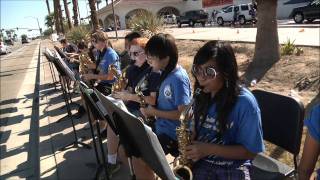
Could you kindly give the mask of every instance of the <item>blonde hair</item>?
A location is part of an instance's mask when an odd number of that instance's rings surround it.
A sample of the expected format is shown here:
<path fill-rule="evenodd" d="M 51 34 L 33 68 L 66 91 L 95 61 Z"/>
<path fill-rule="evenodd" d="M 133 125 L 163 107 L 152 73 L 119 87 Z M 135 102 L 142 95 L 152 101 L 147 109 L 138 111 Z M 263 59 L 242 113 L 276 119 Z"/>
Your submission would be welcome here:
<path fill-rule="evenodd" d="M 107 33 L 106 33 L 102 31 L 98 31 L 96 32 L 91 35 L 91 39 L 95 39 L 97 41 L 102 41 L 107 43 L 108 41 L 108 37 Z"/>

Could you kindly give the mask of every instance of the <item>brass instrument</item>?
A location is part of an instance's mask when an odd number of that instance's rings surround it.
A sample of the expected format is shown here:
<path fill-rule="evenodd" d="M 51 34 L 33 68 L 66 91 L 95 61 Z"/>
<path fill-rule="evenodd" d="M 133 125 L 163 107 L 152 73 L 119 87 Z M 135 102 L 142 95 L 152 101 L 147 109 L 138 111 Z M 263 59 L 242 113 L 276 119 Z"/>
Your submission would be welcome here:
<path fill-rule="evenodd" d="M 135 91 L 135 92 L 138 96 L 140 99 L 140 106 L 144 108 L 147 106 L 147 105 L 143 97 L 144 97 L 143 91 L 147 89 L 147 83 L 146 76 L 144 76 L 137 84 L 134 91 Z"/>
<path fill-rule="evenodd" d="M 79 70 L 80 74 L 84 74 L 88 73 L 88 67 L 87 69 L 86 65 L 89 64 L 93 63 L 90 58 L 87 52 L 82 52 L 79 56 Z"/>
<path fill-rule="evenodd" d="M 110 65 L 108 71 L 109 72 L 113 74 L 116 78 L 116 80 L 112 86 L 112 87 L 111 91 L 114 92 L 120 91 L 126 87 L 127 83 L 126 73 L 126 69 L 123 70 L 123 73 L 119 73 L 115 66 L 114 65 Z"/>
<path fill-rule="evenodd" d="M 186 146 L 190 145 L 191 143 L 191 132 L 188 127 L 189 127 L 189 122 L 192 121 L 193 117 L 193 110 L 192 108 L 194 104 L 195 100 L 195 96 L 199 95 L 201 91 L 201 89 L 196 89 L 193 99 L 180 115 L 179 119 L 181 123 L 180 127 L 177 127 L 176 131 L 178 143 L 179 150 L 180 154 L 178 158 L 179 164 L 180 165 L 176 165 L 176 163 L 175 163 L 173 171 L 176 176 L 185 180 L 191 180 L 193 179 L 193 175 L 191 169 L 190 170 L 191 164 L 191 160 L 187 159 L 185 152 L 186 152 Z"/>
<path fill-rule="evenodd" d="M 135 90 L 134 90 L 136 94 L 137 94 L 140 99 L 140 107 L 145 108 L 146 108 L 148 104 L 145 102 L 144 97 L 143 90 L 144 92 L 147 88 L 148 81 L 147 80 L 148 75 L 145 75 L 138 83 L 135 88 Z M 155 119 L 155 117 L 147 117 L 142 121 L 146 124 L 151 127 L 153 127 Z"/>

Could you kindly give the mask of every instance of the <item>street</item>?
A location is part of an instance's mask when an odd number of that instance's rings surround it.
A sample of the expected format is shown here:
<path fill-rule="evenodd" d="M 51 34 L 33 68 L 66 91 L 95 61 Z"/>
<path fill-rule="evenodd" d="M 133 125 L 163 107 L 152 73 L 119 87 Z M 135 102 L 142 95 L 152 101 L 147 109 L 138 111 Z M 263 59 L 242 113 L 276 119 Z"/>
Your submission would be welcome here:
<path fill-rule="evenodd" d="M 38 158 L 37 148 L 34 146 L 38 146 L 37 140 L 38 136 L 37 131 L 30 130 L 34 128 L 34 115 L 33 101 L 35 96 L 34 94 L 38 59 L 39 47 L 40 41 L 34 41 L 31 43 L 23 46 L 7 55 L 1 56 L 1 70 L 0 74 L 1 88 L 1 127 L 0 131 L 1 147 L 1 161 L 0 165 L 1 169 L 0 175 L 5 178 L 10 177 L 22 178 L 27 177 L 34 177 L 37 166 L 34 158 Z"/>

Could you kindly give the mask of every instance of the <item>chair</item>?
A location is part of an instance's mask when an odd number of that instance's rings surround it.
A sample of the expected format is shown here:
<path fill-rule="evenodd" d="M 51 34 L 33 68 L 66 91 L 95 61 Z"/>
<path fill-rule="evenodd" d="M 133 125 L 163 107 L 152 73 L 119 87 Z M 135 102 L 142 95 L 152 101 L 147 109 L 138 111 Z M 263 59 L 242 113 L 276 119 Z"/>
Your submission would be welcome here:
<path fill-rule="evenodd" d="M 253 90 L 252 94 L 253 93 L 260 107 L 264 140 L 266 140 L 271 143 L 280 147 L 287 151 L 293 155 L 294 168 L 291 167 L 264 154 L 258 154 L 256 158 L 253 160 L 252 179 L 255 180 L 264 180 L 283 179 L 290 176 L 294 175 L 297 169 L 297 157 L 299 153 L 300 149 L 301 139 L 303 127 L 304 111 L 304 107 L 302 103 L 294 98 L 273 93 L 260 90 Z"/>

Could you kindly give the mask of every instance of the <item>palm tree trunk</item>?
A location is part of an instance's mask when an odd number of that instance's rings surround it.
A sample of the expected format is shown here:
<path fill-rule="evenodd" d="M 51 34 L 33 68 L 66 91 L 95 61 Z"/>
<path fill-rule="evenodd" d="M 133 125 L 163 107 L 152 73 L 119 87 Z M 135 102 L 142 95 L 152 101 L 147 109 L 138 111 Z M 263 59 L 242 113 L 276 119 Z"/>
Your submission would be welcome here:
<path fill-rule="evenodd" d="M 57 1 L 59 19 L 61 21 L 59 21 L 61 29 L 61 31 L 64 35 L 65 32 L 63 24 L 63 19 L 61 7 L 60 2 L 60 0 Z"/>
<path fill-rule="evenodd" d="M 74 22 L 74 26 L 78 26 L 79 25 L 78 14 L 78 0 L 72 0 L 73 6 L 73 11 L 74 17 L 73 15 Z"/>
<path fill-rule="evenodd" d="M 248 67 L 245 74 L 245 78 L 248 82 L 254 79 L 260 80 L 265 74 L 272 66 L 276 62 L 280 59 L 279 41 L 278 37 L 277 22 L 277 0 L 257 0 L 258 8 L 257 7 L 258 19 L 257 30 L 255 47 L 255 51 L 254 55 L 253 60 Z"/>
<path fill-rule="evenodd" d="M 54 0 L 54 20 L 55 28 L 58 34 L 61 33 L 60 22 L 59 15 L 59 11 L 58 4 L 59 0 Z"/>
<path fill-rule="evenodd" d="M 46 3 L 48 11 L 48 15 L 52 14 L 51 13 L 50 9 L 49 0 L 46 0 Z"/>
<path fill-rule="evenodd" d="M 279 60 L 280 58 L 279 43 L 277 25 L 277 0 L 259 0 L 257 1 L 258 5 L 258 18 L 257 31 L 255 48 L 255 52 L 253 60 L 255 61 L 259 61 L 259 64 L 268 64 L 273 63 Z"/>
<path fill-rule="evenodd" d="M 67 0 L 63 0 L 64 4 L 65 12 L 67 18 L 69 29 L 72 29 L 73 25 L 70 18 L 70 15 L 68 7 Z"/>
<path fill-rule="evenodd" d="M 93 26 L 93 27 L 94 30 L 98 30 L 99 26 L 99 24 L 97 16 L 95 4 L 96 4 L 96 0 L 89 0 L 89 4 L 91 12 L 91 22 Z"/>

